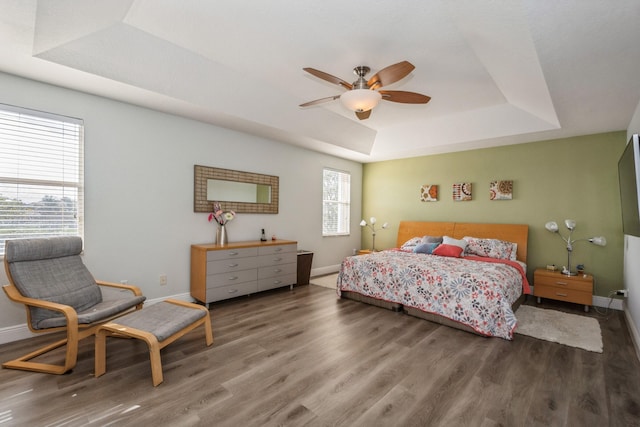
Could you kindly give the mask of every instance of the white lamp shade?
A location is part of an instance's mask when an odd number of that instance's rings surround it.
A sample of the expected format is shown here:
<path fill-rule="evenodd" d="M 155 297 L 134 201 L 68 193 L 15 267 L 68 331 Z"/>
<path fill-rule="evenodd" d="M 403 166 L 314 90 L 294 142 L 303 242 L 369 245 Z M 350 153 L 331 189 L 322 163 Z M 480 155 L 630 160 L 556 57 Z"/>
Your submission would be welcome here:
<path fill-rule="evenodd" d="M 364 219 L 360 222 L 360 226 L 364 227 L 365 226 L 367 225 L 366 221 Z"/>
<path fill-rule="evenodd" d="M 380 93 L 374 90 L 366 89 L 354 89 L 344 93 L 339 97 L 344 106 L 353 111 L 360 112 L 368 111 L 377 106 L 382 97 Z"/>
<path fill-rule="evenodd" d="M 606 238 L 603 236 L 597 236 L 599 237 L 594 237 L 589 239 L 590 242 L 596 245 L 601 246 L 606 246 Z"/>
<path fill-rule="evenodd" d="M 386 229 L 388 227 L 388 223 L 386 221 L 382 226 L 383 229 Z"/>
<path fill-rule="evenodd" d="M 572 231 L 575 229 L 576 225 L 576 221 L 571 219 L 565 219 L 565 224 L 566 228 Z"/>
<path fill-rule="evenodd" d="M 545 224 L 545 228 L 549 231 L 554 233 L 558 232 L 558 224 L 554 221 L 550 221 Z"/>
<path fill-rule="evenodd" d="M 377 221 L 375 217 L 371 217 L 370 219 L 370 223 L 373 225 L 376 224 L 376 220 Z"/>

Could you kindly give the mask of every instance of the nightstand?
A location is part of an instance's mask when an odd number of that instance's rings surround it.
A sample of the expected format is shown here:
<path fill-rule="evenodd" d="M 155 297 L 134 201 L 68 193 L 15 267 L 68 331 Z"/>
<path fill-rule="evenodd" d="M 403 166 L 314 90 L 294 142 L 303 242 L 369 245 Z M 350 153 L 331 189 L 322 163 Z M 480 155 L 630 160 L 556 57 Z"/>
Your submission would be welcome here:
<path fill-rule="evenodd" d="M 574 276 L 568 276 L 556 271 L 551 271 L 541 268 L 535 270 L 534 275 L 534 294 L 537 298 L 539 304 L 542 298 L 546 298 L 570 302 L 584 305 L 585 312 L 588 312 L 593 300 L 593 276 L 589 274 L 582 274 Z"/>

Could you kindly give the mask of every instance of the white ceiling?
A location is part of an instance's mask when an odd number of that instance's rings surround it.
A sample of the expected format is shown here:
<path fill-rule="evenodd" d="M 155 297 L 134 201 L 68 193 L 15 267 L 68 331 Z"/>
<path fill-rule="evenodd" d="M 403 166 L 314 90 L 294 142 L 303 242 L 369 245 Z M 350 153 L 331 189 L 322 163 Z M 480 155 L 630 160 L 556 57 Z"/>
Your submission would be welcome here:
<path fill-rule="evenodd" d="M 213 1 L 209 0 L 0 0 L 0 67 L 2 71 L 236 129 L 361 162 L 367 162 L 626 129 L 640 100 L 640 0 L 498 0 L 376 0 L 360 1 L 326 0 L 319 2 L 280 0 Z M 405 59 L 417 67 L 409 76 L 384 89 L 412 91 L 433 97 L 427 105 L 408 105 L 382 101 L 368 120 L 360 121 L 337 100 L 305 109 L 297 106 L 304 102 L 343 93 L 343 89 L 305 73 L 301 68 L 310 66 L 351 82 L 355 80 L 352 68 L 367 64 L 374 72 Z"/>

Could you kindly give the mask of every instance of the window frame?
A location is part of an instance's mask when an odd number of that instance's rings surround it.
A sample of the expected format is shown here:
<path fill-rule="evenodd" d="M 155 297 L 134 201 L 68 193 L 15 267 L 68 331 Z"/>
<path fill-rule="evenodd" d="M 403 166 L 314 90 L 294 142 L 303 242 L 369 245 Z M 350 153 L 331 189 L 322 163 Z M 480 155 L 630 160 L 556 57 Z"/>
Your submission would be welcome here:
<path fill-rule="evenodd" d="M 322 201 L 322 237 L 346 236 L 350 235 L 351 219 L 351 173 L 347 171 L 327 167 L 323 167 L 323 181 L 322 188 L 323 192 Z M 338 174 L 337 179 L 339 186 L 344 184 L 344 177 L 348 178 L 346 183 L 349 189 L 337 189 L 337 200 L 328 200 L 326 197 L 327 186 L 326 188 L 326 172 Z M 336 220 L 335 231 L 329 231 L 327 224 L 328 204 L 337 205 L 337 212 L 338 216 Z M 346 201 L 344 198 L 346 195 Z"/>
<path fill-rule="evenodd" d="M 81 119 L 0 103 L 0 154 L 6 158 L 0 160 L 0 259 L 4 258 L 4 242 L 10 239 L 48 237 L 63 235 L 75 235 L 84 238 L 84 123 Z"/>

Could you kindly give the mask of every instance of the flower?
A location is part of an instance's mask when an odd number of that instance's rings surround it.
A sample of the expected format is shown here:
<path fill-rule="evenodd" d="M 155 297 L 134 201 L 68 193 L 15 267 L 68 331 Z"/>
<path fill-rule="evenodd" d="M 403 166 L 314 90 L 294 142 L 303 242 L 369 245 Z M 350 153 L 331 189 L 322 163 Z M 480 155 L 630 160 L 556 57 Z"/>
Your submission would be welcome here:
<path fill-rule="evenodd" d="M 209 213 L 208 220 L 210 222 L 215 222 L 219 225 L 224 225 L 228 222 L 234 219 L 235 215 L 235 212 L 231 210 L 227 211 L 223 211 L 219 202 L 214 202 L 213 207 L 213 212 Z"/>

